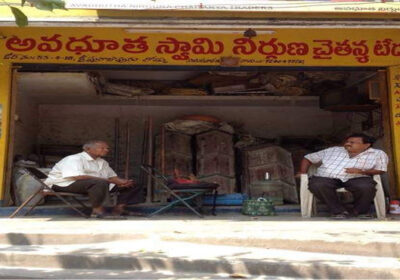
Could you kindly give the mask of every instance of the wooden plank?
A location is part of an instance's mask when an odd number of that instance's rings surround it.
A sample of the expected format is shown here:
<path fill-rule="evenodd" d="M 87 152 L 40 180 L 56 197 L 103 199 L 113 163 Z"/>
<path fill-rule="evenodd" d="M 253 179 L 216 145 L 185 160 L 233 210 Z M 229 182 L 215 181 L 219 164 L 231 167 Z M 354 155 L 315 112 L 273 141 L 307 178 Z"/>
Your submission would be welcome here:
<path fill-rule="evenodd" d="M 17 85 L 17 81 L 18 73 L 17 69 L 13 69 L 12 76 L 11 100 L 10 113 L 9 137 L 8 140 L 8 150 L 6 170 L 5 183 L 4 199 L 3 206 L 13 205 L 13 201 L 11 195 L 11 185 L 13 165 L 14 149 L 15 128 L 15 124 L 16 106 L 18 89 Z"/>
<path fill-rule="evenodd" d="M 150 165 L 152 164 L 149 161 L 150 158 L 149 153 L 150 155 L 149 146 L 149 137 L 151 137 L 149 134 L 150 128 L 149 130 L 150 122 L 150 118 L 147 118 L 147 120 L 145 120 L 144 129 L 145 133 L 144 142 L 144 151 L 143 156 L 144 154 L 144 158 L 143 160 L 145 164 Z M 146 183 L 146 203 L 150 203 L 153 201 L 155 194 L 155 185 L 152 184 L 152 179 L 151 174 L 149 174 L 145 176 L 147 176 Z M 153 172 L 150 169 L 149 172 Z"/>
<path fill-rule="evenodd" d="M 148 128 L 147 136 L 148 134 L 147 141 L 148 141 L 147 146 L 148 151 L 147 156 L 147 164 L 151 166 L 153 166 L 153 121 L 152 117 L 149 116 L 147 122 L 148 125 L 147 130 Z M 148 193 L 152 193 L 151 191 L 153 187 L 153 183 L 155 184 L 155 182 L 153 182 L 152 178 L 151 174 L 148 174 L 147 183 L 147 189 Z M 151 201 L 151 197 L 147 197 L 146 199 Z"/>
<path fill-rule="evenodd" d="M 325 110 L 337 112 L 368 112 L 373 110 L 379 108 L 379 105 L 375 104 L 365 104 L 363 105 L 337 105 L 327 106 L 323 108 Z"/>
<path fill-rule="evenodd" d="M 119 173 L 119 140 L 120 126 L 120 122 L 119 118 L 117 118 L 115 119 L 114 136 L 114 168 L 115 172 Z"/>
<path fill-rule="evenodd" d="M 130 124 L 128 119 L 126 126 L 126 135 L 125 156 L 125 164 L 124 175 L 125 179 L 129 179 L 129 175 L 130 157 Z"/>
<path fill-rule="evenodd" d="M 166 173 L 165 162 L 165 158 L 166 136 L 165 126 L 163 125 L 162 124 L 161 131 L 161 143 L 160 147 L 161 151 L 160 156 L 161 156 L 160 163 L 162 175 Z"/>
<path fill-rule="evenodd" d="M 389 183 L 389 194 L 391 198 L 398 197 L 399 193 L 397 193 L 396 179 L 393 150 L 392 140 L 390 111 L 389 96 L 388 97 L 389 92 L 387 86 L 388 82 L 387 81 L 387 74 L 386 70 L 378 70 L 378 77 L 380 88 L 381 111 L 382 113 L 383 137 L 384 148 L 387 152 L 389 158 L 388 171 L 387 171 Z"/>

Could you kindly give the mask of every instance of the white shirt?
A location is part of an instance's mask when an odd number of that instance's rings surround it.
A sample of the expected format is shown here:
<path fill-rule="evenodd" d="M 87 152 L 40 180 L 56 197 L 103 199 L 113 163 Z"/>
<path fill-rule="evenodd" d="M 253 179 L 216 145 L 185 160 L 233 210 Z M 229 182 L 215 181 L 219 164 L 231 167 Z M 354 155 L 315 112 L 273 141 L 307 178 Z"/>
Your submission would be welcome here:
<path fill-rule="evenodd" d="M 345 172 L 345 168 L 355 168 L 367 170 L 372 169 L 378 170 L 386 172 L 387 171 L 388 157 L 385 152 L 377 149 L 370 148 L 363 152 L 353 157 L 350 157 L 348 151 L 343 147 L 334 147 L 326 149 L 306 155 L 305 158 L 314 164 L 321 163 L 321 166 L 317 169 L 316 176 L 339 179 L 344 182 L 353 178 L 364 177 L 368 175 L 356 174 L 349 174 Z"/>
<path fill-rule="evenodd" d="M 93 159 L 87 152 L 82 152 L 77 154 L 71 155 L 64 158 L 60 161 L 53 167 L 44 183 L 50 187 L 54 185 L 64 187 L 76 182 L 68 177 L 72 177 L 85 175 L 103 178 L 107 178 L 116 177 L 117 175 L 110 167 L 108 163 L 104 159 L 100 158 Z M 114 184 L 110 184 L 110 190 L 116 185 Z"/>

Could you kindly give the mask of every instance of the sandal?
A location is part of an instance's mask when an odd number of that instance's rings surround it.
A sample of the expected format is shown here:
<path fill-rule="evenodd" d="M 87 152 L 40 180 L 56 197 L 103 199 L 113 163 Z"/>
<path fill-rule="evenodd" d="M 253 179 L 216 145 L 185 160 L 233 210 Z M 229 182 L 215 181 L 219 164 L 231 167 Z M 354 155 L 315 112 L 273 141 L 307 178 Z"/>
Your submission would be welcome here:
<path fill-rule="evenodd" d="M 346 211 L 344 211 L 344 212 L 336 214 L 333 214 L 329 217 L 332 219 L 339 220 L 343 220 L 349 218 L 350 214 Z"/>
<path fill-rule="evenodd" d="M 93 213 L 95 214 L 91 214 L 90 218 L 98 219 L 111 220 L 126 220 L 126 217 L 115 215 L 111 215 L 100 213 Z"/>
<path fill-rule="evenodd" d="M 147 216 L 143 213 L 139 212 L 134 212 L 126 210 L 125 210 L 120 214 L 123 216 L 130 216 L 143 217 Z"/>
<path fill-rule="evenodd" d="M 357 216 L 357 218 L 362 219 L 374 219 L 375 217 L 373 215 L 369 214 L 361 214 Z"/>

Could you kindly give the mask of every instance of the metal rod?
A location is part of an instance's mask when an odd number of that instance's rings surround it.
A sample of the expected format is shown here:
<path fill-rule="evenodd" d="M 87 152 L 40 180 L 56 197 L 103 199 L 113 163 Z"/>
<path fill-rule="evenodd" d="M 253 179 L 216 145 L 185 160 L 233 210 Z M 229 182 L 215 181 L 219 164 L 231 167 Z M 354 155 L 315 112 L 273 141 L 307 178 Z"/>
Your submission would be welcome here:
<path fill-rule="evenodd" d="M 148 117 L 148 122 L 147 120 L 148 126 L 148 130 L 147 137 L 148 143 L 147 147 L 148 151 L 147 158 L 147 164 L 151 166 L 153 166 L 152 158 L 153 156 L 153 122 L 151 117 Z M 147 193 L 146 202 L 151 202 L 152 196 L 152 181 L 151 174 L 149 174 L 147 178 Z"/>
<path fill-rule="evenodd" d="M 160 167 L 162 174 L 164 174 L 166 173 L 165 162 L 165 155 L 166 141 L 166 137 L 165 126 L 163 125 L 161 129 L 161 137 L 160 142 L 161 146 L 160 159 Z"/>
<path fill-rule="evenodd" d="M 115 121 L 114 141 L 114 169 L 118 174 L 119 166 L 119 138 L 120 122 L 119 118 L 116 118 Z"/>
<path fill-rule="evenodd" d="M 130 154 L 130 128 L 129 121 L 128 119 L 126 126 L 126 143 L 125 148 L 126 146 L 125 157 L 125 170 L 124 174 L 126 179 L 130 178 L 129 177 L 129 172 Z"/>

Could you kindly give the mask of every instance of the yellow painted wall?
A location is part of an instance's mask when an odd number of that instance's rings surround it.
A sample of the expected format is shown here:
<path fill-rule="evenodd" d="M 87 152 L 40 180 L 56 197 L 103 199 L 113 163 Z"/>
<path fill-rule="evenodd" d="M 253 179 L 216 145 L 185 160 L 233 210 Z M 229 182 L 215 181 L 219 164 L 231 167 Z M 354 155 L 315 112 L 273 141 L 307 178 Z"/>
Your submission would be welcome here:
<path fill-rule="evenodd" d="M 25 28 L 3 27 L 0 31 L 0 103 L 3 107 L 2 134 L 0 140 L 0 171 L 5 169 L 5 159 L 9 116 L 11 63 L 43 63 L 115 65 L 212 66 L 226 65 L 243 66 L 279 66 L 302 67 L 314 66 L 327 67 L 385 67 L 400 65 L 400 32 L 395 29 L 287 29 L 279 29 L 257 30 L 257 36 L 250 39 L 245 37 L 239 32 L 215 33 L 204 31 L 204 33 L 186 32 L 167 32 L 154 30 L 150 32 L 119 28 L 51 28 L 29 27 Z M 400 125 L 397 126 L 397 113 L 400 113 L 396 97 L 398 69 L 390 68 L 392 112 L 394 136 L 393 143 L 398 143 L 400 139 Z M 400 162 L 399 152 L 394 146 L 396 162 Z M 0 181 L 0 201 L 2 198 L 4 181 Z"/>
<path fill-rule="evenodd" d="M 8 129 L 10 113 L 9 112 L 10 108 L 11 86 L 11 68 L 9 64 L 5 64 L 0 62 L 0 95 L 1 117 L 1 124 L 0 147 L 0 200 L 2 200 L 4 196 L 4 183 L 5 183 L 7 151 L 8 137 Z"/>
<path fill-rule="evenodd" d="M 395 66 L 393 67 L 389 67 L 389 75 L 388 79 L 390 96 L 389 100 L 391 109 L 392 123 L 391 122 L 392 130 L 392 138 L 393 148 L 392 146 L 393 151 L 395 167 L 397 179 L 397 194 L 400 195 L 400 174 L 399 170 L 400 166 L 400 152 L 399 148 L 400 138 L 400 66 Z"/>

